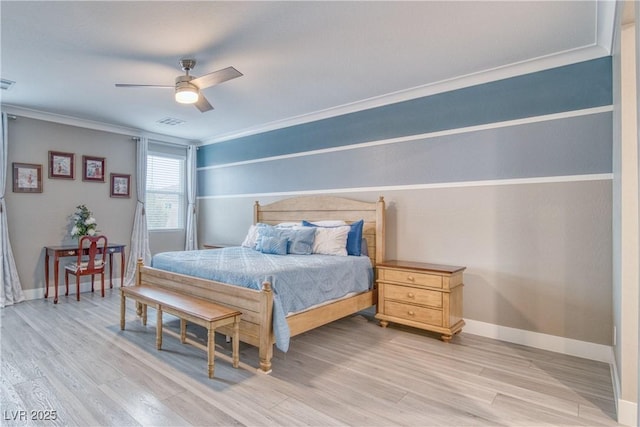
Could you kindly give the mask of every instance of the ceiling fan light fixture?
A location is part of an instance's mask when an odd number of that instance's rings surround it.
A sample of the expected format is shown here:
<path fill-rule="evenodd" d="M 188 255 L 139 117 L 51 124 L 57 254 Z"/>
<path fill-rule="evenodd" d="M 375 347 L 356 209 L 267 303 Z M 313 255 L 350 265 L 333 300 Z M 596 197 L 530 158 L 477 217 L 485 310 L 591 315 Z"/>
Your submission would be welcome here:
<path fill-rule="evenodd" d="M 175 92 L 174 95 L 176 103 L 191 104 L 195 106 L 200 112 L 204 113 L 214 109 L 204 95 L 200 94 L 200 90 L 219 84 L 243 75 L 232 66 L 212 72 L 200 77 L 196 77 L 189 74 L 197 62 L 193 59 L 181 59 L 180 64 L 185 74 L 175 78 L 175 86 L 136 84 L 128 84 L 116 83 L 115 86 L 128 88 L 137 87 L 173 88 Z"/>
<path fill-rule="evenodd" d="M 176 85 L 175 95 L 175 99 L 178 103 L 187 104 L 192 104 L 196 103 L 199 99 L 199 90 L 193 85 L 187 82 L 181 82 Z"/>

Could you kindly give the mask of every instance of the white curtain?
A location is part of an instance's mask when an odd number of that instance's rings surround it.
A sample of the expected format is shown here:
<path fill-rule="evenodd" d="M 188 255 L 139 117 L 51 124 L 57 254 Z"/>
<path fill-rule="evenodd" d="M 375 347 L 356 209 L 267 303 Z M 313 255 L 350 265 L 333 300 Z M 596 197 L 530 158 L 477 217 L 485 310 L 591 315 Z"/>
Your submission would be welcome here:
<path fill-rule="evenodd" d="M 125 281 L 126 286 L 135 284 L 135 277 L 137 262 L 139 258 L 143 259 L 145 265 L 149 265 L 151 258 L 151 253 L 149 245 L 149 238 L 145 211 L 146 193 L 147 160 L 148 148 L 148 139 L 142 136 L 137 143 L 136 185 L 137 193 L 137 204 L 135 214 Z"/>
<path fill-rule="evenodd" d="M 0 288 L 0 307 L 3 308 L 8 305 L 20 302 L 25 299 L 19 278 L 9 238 L 6 212 L 5 194 L 8 159 L 8 117 L 6 113 L 1 113 L 2 129 L 2 134 L 0 142 L 0 246 L 0 281 L 2 285 Z"/>
<path fill-rule="evenodd" d="M 186 190 L 187 194 L 187 206 L 186 229 L 186 233 L 185 250 L 194 250 L 198 249 L 197 232 L 197 207 L 196 203 L 197 177 L 197 147 L 194 145 L 189 145 L 187 152 L 186 166 L 187 178 L 187 186 Z"/>

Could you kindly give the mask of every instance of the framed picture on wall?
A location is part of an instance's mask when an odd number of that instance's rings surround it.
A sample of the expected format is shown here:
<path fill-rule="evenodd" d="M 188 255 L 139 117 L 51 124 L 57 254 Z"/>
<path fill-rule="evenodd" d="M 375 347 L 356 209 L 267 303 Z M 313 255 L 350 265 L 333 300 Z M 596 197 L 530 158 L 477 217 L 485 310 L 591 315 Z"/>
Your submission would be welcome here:
<path fill-rule="evenodd" d="M 63 152 L 49 151 L 49 170 L 48 174 L 49 178 L 74 179 L 75 166 L 74 163 L 74 153 L 67 153 Z"/>
<path fill-rule="evenodd" d="M 17 163 L 13 162 L 13 192 L 18 193 L 42 193 L 43 189 L 42 178 L 42 165 L 38 164 Z"/>
<path fill-rule="evenodd" d="M 105 182 L 105 158 L 101 157 L 97 157 L 87 156 L 83 155 L 83 181 Z"/>
<path fill-rule="evenodd" d="M 110 173 L 110 196 L 116 198 L 130 198 L 130 179 L 131 175 L 126 174 Z"/>

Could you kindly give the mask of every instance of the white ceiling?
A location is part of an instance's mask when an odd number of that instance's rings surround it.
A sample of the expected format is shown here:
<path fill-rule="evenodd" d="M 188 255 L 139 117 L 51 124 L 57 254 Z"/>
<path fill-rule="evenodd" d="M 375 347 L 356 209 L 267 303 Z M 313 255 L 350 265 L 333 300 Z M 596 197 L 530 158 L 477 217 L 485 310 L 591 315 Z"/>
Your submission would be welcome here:
<path fill-rule="evenodd" d="M 542 1 L 308 2 L 139 1 L 135 2 L 67 1 L 0 1 L 1 26 L 1 78 L 17 82 L 10 90 L 0 92 L 4 111 L 43 112 L 178 138 L 207 142 L 305 120 L 422 95 L 490 74 L 506 76 L 543 67 L 609 55 L 614 2 Z M 202 114 L 195 107 L 175 103 L 172 89 L 129 89 L 113 87 L 115 83 L 172 84 L 181 71 L 177 61 L 184 57 L 199 61 L 192 74 L 198 76 L 232 65 L 245 75 L 202 91 L 216 109 Z M 183 125 L 169 126 L 155 123 L 168 116 L 186 121 Z"/>

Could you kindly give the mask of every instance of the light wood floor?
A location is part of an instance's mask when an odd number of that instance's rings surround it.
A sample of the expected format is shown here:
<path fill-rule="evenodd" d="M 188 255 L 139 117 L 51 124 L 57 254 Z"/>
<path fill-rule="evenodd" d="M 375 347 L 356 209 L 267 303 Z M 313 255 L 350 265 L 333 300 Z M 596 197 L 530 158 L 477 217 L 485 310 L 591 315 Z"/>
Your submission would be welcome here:
<path fill-rule="evenodd" d="M 380 328 L 370 312 L 358 314 L 294 338 L 287 354 L 276 351 L 271 376 L 243 369 L 233 369 L 227 361 L 217 359 L 214 380 L 207 379 L 205 353 L 165 335 L 162 351 L 155 350 L 155 310 L 149 309 L 148 327 L 142 327 L 130 304 L 125 332 L 119 330 L 119 292 L 114 289 L 103 299 L 98 294 L 82 294 L 80 303 L 72 297 L 61 297 L 58 306 L 44 299 L 21 303 L 1 310 L 1 425 L 67 425 L 242 426 L 280 425 L 427 426 L 473 426 L 616 425 L 609 365 L 462 333 L 446 345 L 431 334 L 398 327 Z M 257 366 L 257 350 L 242 344 L 240 361 Z M 57 411 L 55 421 L 30 421 L 31 416 L 46 414 L 38 411 Z M 221 352 L 229 353 L 230 346 L 220 337 Z M 178 322 L 166 316 L 170 327 L 177 329 Z M 12 418 L 25 415 L 29 420 Z M 194 327 L 197 336 L 203 331 Z"/>

